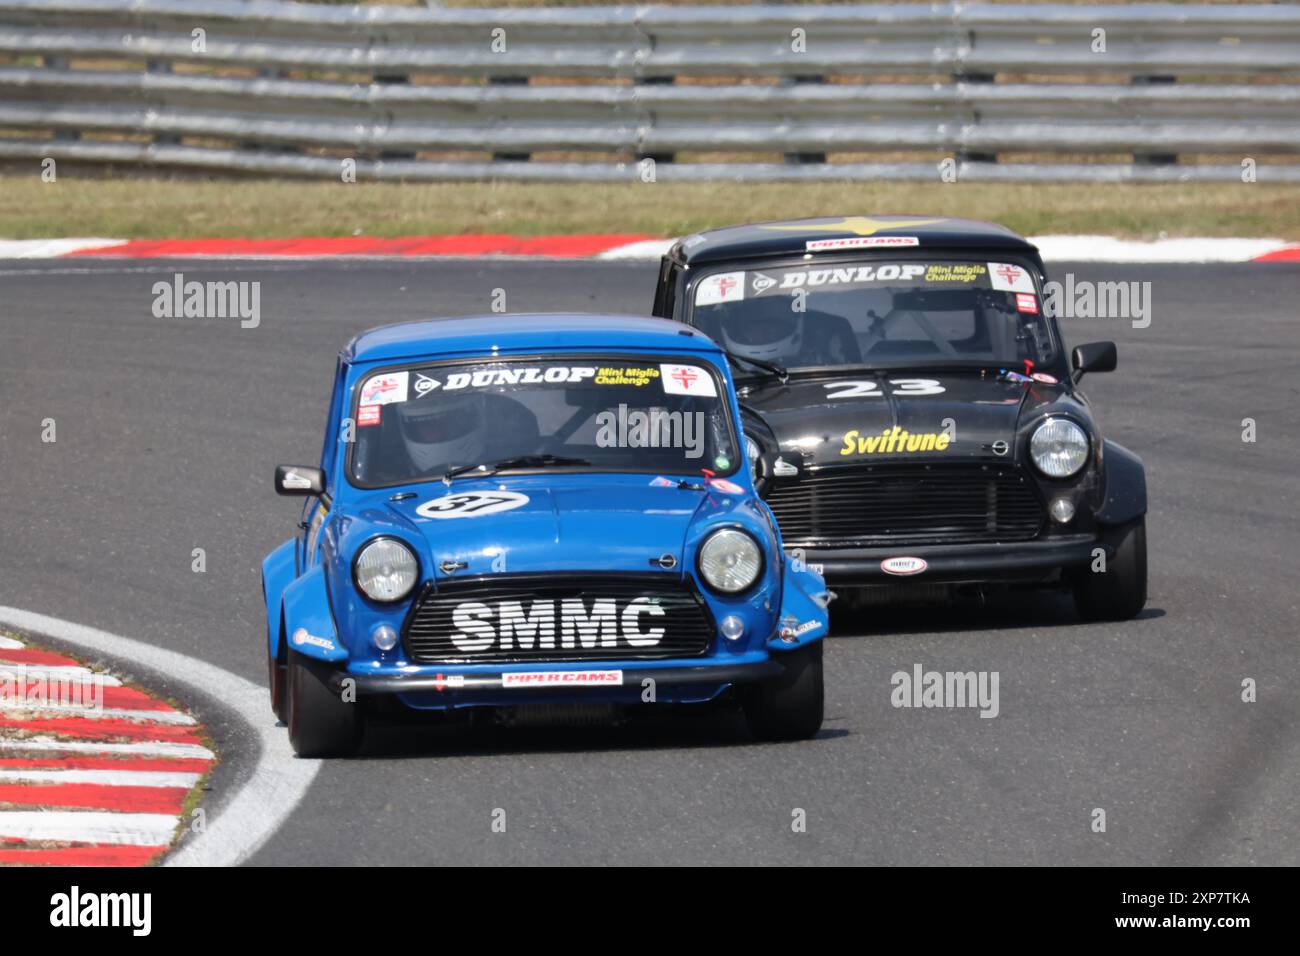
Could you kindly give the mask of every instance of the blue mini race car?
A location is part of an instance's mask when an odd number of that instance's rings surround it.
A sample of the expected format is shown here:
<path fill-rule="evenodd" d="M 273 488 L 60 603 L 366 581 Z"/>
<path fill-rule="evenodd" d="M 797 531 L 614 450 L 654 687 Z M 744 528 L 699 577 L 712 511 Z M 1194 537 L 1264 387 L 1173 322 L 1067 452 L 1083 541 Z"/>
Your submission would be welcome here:
<path fill-rule="evenodd" d="M 774 517 L 753 488 L 728 360 L 704 334 L 671 320 L 598 315 L 497 316 L 422 321 L 380 328 L 358 336 L 340 354 L 319 467 L 278 466 L 276 492 L 305 498 L 299 535 L 274 550 L 262 563 L 272 705 L 302 756 L 343 755 L 358 747 L 371 708 L 448 712 L 491 707 L 509 716 L 547 705 L 611 712 L 647 704 L 710 702 L 734 688 L 753 734 L 764 740 L 814 736 L 823 716 L 822 639 L 828 631 L 827 593 L 821 576 L 785 557 Z"/>

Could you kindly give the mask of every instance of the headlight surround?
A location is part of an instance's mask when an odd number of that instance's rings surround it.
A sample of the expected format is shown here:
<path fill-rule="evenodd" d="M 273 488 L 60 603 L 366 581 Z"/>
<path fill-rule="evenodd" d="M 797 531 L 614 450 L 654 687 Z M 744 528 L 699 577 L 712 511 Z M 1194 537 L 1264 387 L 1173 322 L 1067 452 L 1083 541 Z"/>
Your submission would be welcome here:
<path fill-rule="evenodd" d="M 418 561 L 409 547 L 397 539 L 389 537 L 380 537 L 372 540 L 362 547 L 356 557 L 353 567 L 354 580 L 359 590 L 372 600 L 383 603 L 389 603 L 400 600 L 410 594 L 418 579 L 419 571 Z"/>
<path fill-rule="evenodd" d="M 1050 418 L 1041 423 L 1033 433 L 1030 442 L 1030 455 L 1036 467 L 1046 476 L 1052 478 L 1067 478 L 1078 472 L 1087 462 L 1089 450 L 1089 440 L 1085 429 L 1067 418 Z"/>
<path fill-rule="evenodd" d="M 736 528 L 723 528 L 709 535 L 699 549 L 697 565 L 701 577 L 710 588 L 724 594 L 738 594 L 750 588 L 759 578 L 763 569 L 763 553 L 757 542 L 748 534 Z"/>

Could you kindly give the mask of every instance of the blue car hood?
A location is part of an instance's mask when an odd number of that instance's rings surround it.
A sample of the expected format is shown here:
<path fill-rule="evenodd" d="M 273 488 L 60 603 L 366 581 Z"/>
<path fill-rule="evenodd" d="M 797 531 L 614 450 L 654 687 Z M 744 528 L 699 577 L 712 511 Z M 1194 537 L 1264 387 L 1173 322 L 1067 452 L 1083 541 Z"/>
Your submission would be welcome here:
<path fill-rule="evenodd" d="M 537 475 L 455 482 L 450 488 L 442 484 L 420 486 L 415 497 L 386 503 L 427 542 L 426 556 L 436 576 L 442 576 L 441 565 L 448 562 L 465 565 L 454 572 L 460 575 L 542 572 L 573 570 L 650 572 L 656 568 L 650 561 L 668 553 L 681 565 L 687 531 L 696 518 L 728 506 L 719 495 L 692 489 L 650 484 L 653 475 L 613 476 Z M 502 491 L 526 497 L 526 501 L 506 510 L 476 515 L 434 518 L 420 512 L 425 505 L 449 495 Z"/>

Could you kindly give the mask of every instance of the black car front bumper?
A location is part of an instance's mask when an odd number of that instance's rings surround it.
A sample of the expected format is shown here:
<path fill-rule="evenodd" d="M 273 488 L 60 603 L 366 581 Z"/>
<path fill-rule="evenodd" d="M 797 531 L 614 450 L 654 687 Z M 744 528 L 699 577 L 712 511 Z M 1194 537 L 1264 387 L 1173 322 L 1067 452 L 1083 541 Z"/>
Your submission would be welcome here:
<path fill-rule="evenodd" d="M 829 585 L 885 585 L 905 581 L 958 584 L 1047 579 L 1058 570 L 1086 565 L 1093 559 L 1095 549 L 1102 548 L 1109 560 L 1114 549 L 1098 536 L 1085 534 L 1025 542 L 859 548 L 803 549 L 803 559 L 814 568 L 820 567 Z M 887 559 L 903 556 L 921 558 L 928 564 L 923 572 L 902 576 L 886 573 L 880 564 Z"/>

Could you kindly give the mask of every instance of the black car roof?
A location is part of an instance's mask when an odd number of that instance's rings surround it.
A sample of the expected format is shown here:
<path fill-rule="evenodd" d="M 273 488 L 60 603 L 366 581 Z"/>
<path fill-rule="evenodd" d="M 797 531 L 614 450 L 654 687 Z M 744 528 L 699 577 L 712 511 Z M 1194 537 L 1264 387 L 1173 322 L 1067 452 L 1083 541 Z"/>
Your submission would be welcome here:
<path fill-rule="evenodd" d="M 744 258 L 805 254 L 809 240 L 853 240 L 858 237 L 916 237 L 917 248 L 972 249 L 993 249 L 1037 255 L 1037 248 L 1018 234 L 998 224 L 976 220 L 916 215 L 830 217 L 745 224 L 701 232 L 678 241 L 667 254 L 676 261 L 692 265 Z M 854 254 L 897 253 L 900 246 L 858 244 L 824 251 L 850 252 Z"/>

